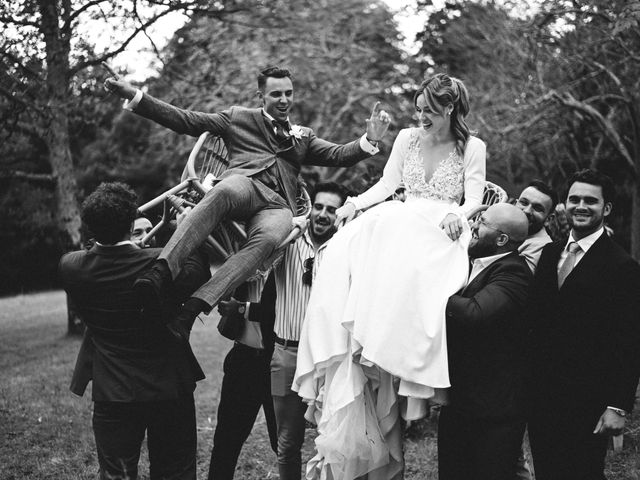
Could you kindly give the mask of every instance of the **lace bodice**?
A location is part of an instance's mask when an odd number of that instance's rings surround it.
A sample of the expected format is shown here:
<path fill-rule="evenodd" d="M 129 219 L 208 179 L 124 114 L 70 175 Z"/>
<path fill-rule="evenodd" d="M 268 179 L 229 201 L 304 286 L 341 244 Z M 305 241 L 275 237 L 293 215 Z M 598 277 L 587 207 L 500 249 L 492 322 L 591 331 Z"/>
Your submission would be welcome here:
<path fill-rule="evenodd" d="M 486 162 L 486 146 L 479 138 L 470 136 L 465 147 L 464 157 L 455 151 L 439 163 L 431 178 L 427 182 L 420 152 L 419 128 L 407 128 L 399 132 L 381 178 L 376 184 L 358 196 L 349 199 L 357 209 L 365 209 L 382 201 L 393 193 L 403 180 L 410 198 L 433 199 L 449 203 L 462 214 L 468 213 L 481 203 L 485 184 Z M 465 203 L 459 207 L 460 200 L 464 195 Z"/>
<path fill-rule="evenodd" d="M 464 160 L 458 154 L 456 150 L 452 151 L 447 158 L 442 160 L 437 167 L 428 182 L 426 181 L 423 160 L 420 155 L 420 141 L 416 130 L 412 130 L 410 134 L 410 140 L 402 174 L 408 197 L 424 198 L 450 201 L 458 204 L 464 194 Z"/>

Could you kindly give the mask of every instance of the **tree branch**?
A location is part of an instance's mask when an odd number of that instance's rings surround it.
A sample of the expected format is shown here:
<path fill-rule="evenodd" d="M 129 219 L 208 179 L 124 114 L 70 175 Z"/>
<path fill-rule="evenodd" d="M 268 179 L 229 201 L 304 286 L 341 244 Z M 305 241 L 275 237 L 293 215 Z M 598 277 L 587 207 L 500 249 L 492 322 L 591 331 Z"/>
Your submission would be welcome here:
<path fill-rule="evenodd" d="M 48 185 L 53 185 L 57 182 L 57 177 L 51 174 L 40 174 L 21 171 L 12 171 L 4 172 L 0 171 L 0 179 L 14 179 L 25 180 L 31 182 L 38 183 L 42 183 Z"/>
<path fill-rule="evenodd" d="M 72 13 L 70 15 L 68 19 L 64 24 L 62 28 L 63 30 L 68 31 L 71 29 L 71 25 L 76 18 L 84 12 L 92 7 L 103 3 L 108 0 L 93 0 L 88 2 L 84 5 L 79 8 Z"/>
<path fill-rule="evenodd" d="M 29 26 L 37 28 L 40 26 L 39 22 L 30 20 L 16 20 L 15 18 L 2 15 L 0 15 L 0 22 L 6 24 L 11 24 L 19 26 Z"/>
<path fill-rule="evenodd" d="M 80 62 L 70 69 L 70 76 L 74 75 L 79 71 L 90 66 L 98 65 L 102 62 L 110 59 L 124 51 L 130 42 L 141 32 L 157 21 L 157 20 L 170 13 L 178 9 L 172 6 L 164 11 L 152 17 L 146 22 L 134 30 L 134 31 L 117 49 L 105 53 L 91 60 Z"/>
<path fill-rule="evenodd" d="M 589 116 L 597 121 L 603 131 L 612 142 L 615 147 L 627 163 L 634 176 L 638 173 L 635 163 L 629 152 L 625 146 L 621 138 L 611 123 L 600 112 L 590 105 L 584 102 L 578 100 L 569 93 L 561 94 L 554 90 L 550 90 L 549 94 L 553 98 L 557 100 L 562 104 L 570 108 L 583 113 Z"/>

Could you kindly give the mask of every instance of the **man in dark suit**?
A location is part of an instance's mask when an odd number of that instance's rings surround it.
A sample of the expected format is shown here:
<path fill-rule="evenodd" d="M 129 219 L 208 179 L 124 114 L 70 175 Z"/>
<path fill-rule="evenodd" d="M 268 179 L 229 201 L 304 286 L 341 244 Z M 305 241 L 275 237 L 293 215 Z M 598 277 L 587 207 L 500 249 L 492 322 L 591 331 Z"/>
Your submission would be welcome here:
<path fill-rule="evenodd" d="M 74 370 L 71 390 L 82 397 L 89 381 L 93 380 L 92 395 L 94 402 L 93 422 L 101 479 L 120 478 L 136 479 L 140 449 L 146 430 L 151 479 L 196 479 L 196 431 L 193 393 L 196 381 L 205 377 L 187 342 L 181 337 L 176 338 L 159 319 L 142 315 L 133 288 L 134 280 L 153 264 L 160 250 L 151 248 L 140 249 L 129 240 L 137 209 L 135 193 L 126 185 L 119 183 L 104 183 L 84 201 L 81 219 L 95 237 L 95 244 L 91 249 L 65 254 L 60 261 L 60 276 L 65 289 L 75 304 L 87 328 Z M 191 256 L 176 281 L 175 302 L 181 297 L 185 298 L 209 277 L 207 259 Z"/>
<path fill-rule="evenodd" d="M 613 182 L 604 175 L 591 170 L 582 170 L 569 178 L 566 211 L 572 227 L 568 242 L 548 244 L 543 250 L 536 273 L 531 296 L 532 349 L 531 354 L 531 389 L 532 409 L 528 426 L 535 471 L 537 480 L 604 480 L 604 463 L 608 436 L 620 434 L 633 407 L 639 374 L 640 318 L 640 266 L 609 238 L 604 229 L 604 221 L 612 210 L 614 191 Z"/>
<path fill-rule="evenodd" d="M 203 113 L 179 109 L 141 92 L 122 80 L 111 78 L 104 83 L 107 89 L 130 101 L 126 107 L 177 132 L 197 136 L 208 131 L 223 138 L 227 146 L 230 164 L 218 181 L 175 232 L 163 250 L 154 268 L 141 277 L 136 285 L 146 307 L 151 308 L 160 303 L 172 280 L 179 272 L 185 259 L 224 218 L 246 220 L 249 239 L 239 252 L 232 256 L 218 269 L 209 282 L 197 291 L 180 312 L 180 319 L 187 321 L 202 311 L 208 311 L 253 273 L 273 252 L 292 229 L 292 212 L 296 211 L 297 178 L 303 164 L 339 167 L 351 166 L 377 152 L 377 144 L 386 131 L 389 121 L 388 114 L 375 107 L 367 124 L 367 133 L 360 139 L 344 145 L 337 145 L 318 138 L 311 129 L 290 124 L 288 115 L 293 103 L 293 84 L 288 70 L 272 67 L 261 72 L 258 78 L 258 93 L 263 107 L 250 109 L 235 106 L 218 113 Z"/>
<path fill-rule="evenodd" d="M 515 206 L 503 203 L 490 206 L 473 226 L 469 252 L 473 264 L 468 284 L 458 294 L 451 296 L 446 307 L 447 339 L 451 387 L 449 404 L 440 410 L 438 437 L 439 476 L 440 480 L 513 480 L 525 428 L 524 407 L 524 381 L 525 369 L 523 349 L 526 327 L 523 317 L 528 288 L 532 279 L 532 274 L 525 260 L 518 255 L 517 248 L 527 236 L 528 224 L 526 215 Z"/>

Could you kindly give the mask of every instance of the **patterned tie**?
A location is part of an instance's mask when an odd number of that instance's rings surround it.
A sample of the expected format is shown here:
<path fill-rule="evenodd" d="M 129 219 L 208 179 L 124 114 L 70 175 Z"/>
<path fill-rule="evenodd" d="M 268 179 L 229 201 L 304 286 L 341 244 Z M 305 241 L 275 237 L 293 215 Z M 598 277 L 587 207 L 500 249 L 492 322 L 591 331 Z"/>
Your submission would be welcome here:
<path fill-rule="evenodd" d="M 558 272 L 558 288 L 561 288 L 564 282 L 575 266 L 577 254 L 581 249 L 580 245 L 576 242 L 570 242 L 567 247 L 568 253 Z"/>
<path fill-rule="evenodd" d="M 277 138 L 280 142 L 285 141 L 289 138 L 289 133 L 288 135 L 289 127 L 288 122 L 284 123 L 285 124 L 275 121 L 277 120 L 273 120 L 272 122 L 273 126 L 275 129 L 275 133 Z"/>

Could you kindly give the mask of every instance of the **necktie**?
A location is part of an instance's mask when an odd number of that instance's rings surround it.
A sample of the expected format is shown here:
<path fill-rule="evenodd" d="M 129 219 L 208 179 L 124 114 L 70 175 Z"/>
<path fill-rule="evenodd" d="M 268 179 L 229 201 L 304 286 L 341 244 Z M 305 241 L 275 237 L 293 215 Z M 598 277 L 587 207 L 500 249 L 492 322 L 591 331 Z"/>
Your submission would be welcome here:
<path fill-rule="evenodd" d="M 275 133 L 278 140 L 280 141 L 284 141 L 288 139 L 289 137 L 289 133 L 288 135 L 289 128 L 288 123 L 283 124 L 283 123 L 278 122 L 275 120 L 272 121 L 273 125 L 275 129 Z"/>
<path fill-rule="evenodd" d="M 577 254 L 582 249 L 577 242 L 570 242 L 568 246 L 567 245 L 568 254 L 561 266 L 558 272 L 558 288 L 561 288 L 564 282 L 575 266 Z"/>

